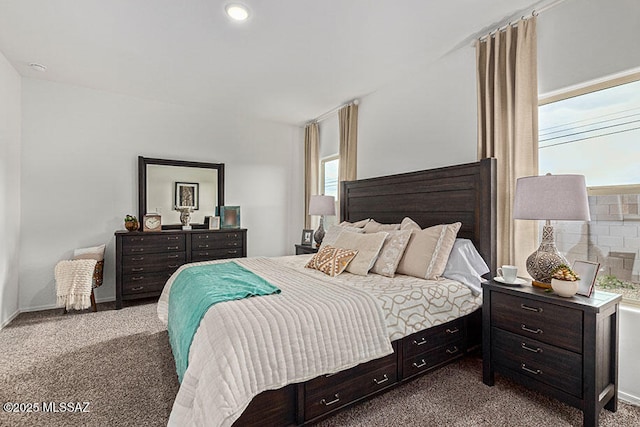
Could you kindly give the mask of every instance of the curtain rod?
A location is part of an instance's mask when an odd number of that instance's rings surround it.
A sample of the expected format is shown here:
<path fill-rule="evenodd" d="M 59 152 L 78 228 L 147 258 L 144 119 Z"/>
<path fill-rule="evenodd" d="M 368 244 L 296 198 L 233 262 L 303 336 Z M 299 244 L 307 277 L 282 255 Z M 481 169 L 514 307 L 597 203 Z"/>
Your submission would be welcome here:
<path fill-rule="evenodd" d="M 332 115 L 336 113 L 342 108 L 346 106 L 354 104 L 354 105 L 358 105 L 359 104 L 359 100 L 358 99 L 354 99 L 333 109 L 324 113 L 316 118 L 307 122 L 307 125 L 313 123 L 317 123 L 324 120 Z"/>
<path fill-rule="evenodd" d="M 533 16 L 537 16 L 541 13 L 549 10 L 562 3 L 567 0 L 557 0 L 544 6 L 538 9 L 533 9 L 530 14 L 533 18 Z M 510 19 L 507 23 L 501 26 L 485 35 L 478 38 L 481 42 L 486 39 L 496 33 L 504 30 L 510 25 L 512 25 L 513 19 Z M 527 15 L 523 15 L 521 19 L 525 19 Z M 474 42 L 471 47 L 475 47 L 475 40 Z"/>

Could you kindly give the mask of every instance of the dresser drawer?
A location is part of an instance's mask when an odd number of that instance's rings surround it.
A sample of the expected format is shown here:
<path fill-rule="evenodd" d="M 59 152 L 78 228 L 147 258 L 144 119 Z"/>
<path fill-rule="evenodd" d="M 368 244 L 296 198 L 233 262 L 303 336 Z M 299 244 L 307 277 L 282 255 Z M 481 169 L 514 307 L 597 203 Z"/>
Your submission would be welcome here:
<path fill-rule="evenodd" d="M 160 292 L 173 272 L 159 272 L 161 273 L 129 274 L 123 276 L 123 294 L 130 294 L 154 292 Z"/>
<path fill-rule="evenodd" d="M 561 306 L 497 292 L 493 292 L 491 302 L 491 325 L 530 338 L 567 349 L 578 353 L 582 353 L 582 330 L 583 324 L 582 311 Z"/>
<path fill-rule="evenodd" d="M 213 240 L 215 241 L 202 241 L 198 242 L 192 241 L 192 251 L 213 250 L 218 249 L 237 248 L 241 248 L 243 244 L 242 240 L 223 240 L 219 241 Z"/>
<path fill-rule="evenodd" d="M 157 253 L 123 256 L 123 268 L 122 270 L 124 274 L 134 274 L 154 272 L 168 270 L 174 270 L 181 265 L 185 263 L 185 252 L 168 252 L 166 253 Z"/>
<path fill-rule="evenodd" d="M 127 236 L 123 237 L 122 250 L 124 256 L 151 253 L 155 253 L 181 251 L 185 251 L 185 236 L 182 234 L 170 234 L 164 235 L 160 234 L 144 236 L 143 235 L 131 236 Z"/>
<path fill-rule="evenodd" d="M 242 249 L 216 249 L 214 250 L 200 250 L 192 252 L 192 262 L 206 261 L 210 260 L 242 257 Z"/>
<path fill-rule="evenodd" d="M 328 412 L 341 407 L 363 397 L 394 384 L 397 380 L 396 354 L 387 357 L 362 364 L 346 371 L 332 376 L 325 376 L 317 378 L 305 384 L 305 419 L 310 420 Z M 390 363 L 384 364 L 385 361 Z"/>
<path fill-rule="evenodd" d="M 443 345 L 457 341 L 464 337 L 464 319 L 458 319 L 446 324 L 433 327 L 416 333 L 412 335 L 412 339 L 407 338 L 403 341 L 405 357 L 417 355 L 425 352 L 427 347 L 430 348 L 439 347 Z"/>
<path fill-rule="evenodd" d="M 582 398 L 582 356 L 578 354 L 525 337 L 492 327 L 492 341 L 493 357 L 496 364 L 530 377 L 569 393 L 579 398 Z"/>
<path fill-rule="evenodd" d="M 197 245 L 207 243 L 213 244 L 222 247 L 226 246 L 223 242 L 236 241 L 241 243 L 243 240 L 243 233 L 235 231 L 233 232 L 220 232 L 202 233 L 192 234 L 192 247 L 197 247 Z"/>
<path fill-rule="evenodd" d="M 406 357 L 403 362 L 403 377 L 406 378 L 424 371 L 428 370 L 452 359 L 462 356 L 464 353 L 464 340 L 460 339 L 451 343 L 416 356 Z"/>

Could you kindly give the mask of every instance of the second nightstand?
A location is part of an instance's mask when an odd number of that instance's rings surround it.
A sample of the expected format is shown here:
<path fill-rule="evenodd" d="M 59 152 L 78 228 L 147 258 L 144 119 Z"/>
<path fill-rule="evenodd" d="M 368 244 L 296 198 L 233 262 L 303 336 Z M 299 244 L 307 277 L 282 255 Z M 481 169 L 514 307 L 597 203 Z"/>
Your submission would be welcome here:
<path fill-rule="evenodd" d="M 317 247 L 297 244 L 295 246 L 296 255 L 305 254 L 310 254 L 317 253 L 318 249 Z"/>
<path fill-rule="evenodd" d="M 483 382 L 491 387 L 494 383 L 494 372 L 509 376 L 525 386 L 558 399 L 583 411 L 583 425 L 588 426 L 598 426 L 598 413 L 603 407 L 613 412 L 617 411 L 618 344 L 618 307 L 621 299 L 620 295 L 596 291 L 591 298 L 580 296 L 564 298 L 526 284 L 520 287 L 503 286 L 495 282 L 487 282 L 483 285 Z"/>

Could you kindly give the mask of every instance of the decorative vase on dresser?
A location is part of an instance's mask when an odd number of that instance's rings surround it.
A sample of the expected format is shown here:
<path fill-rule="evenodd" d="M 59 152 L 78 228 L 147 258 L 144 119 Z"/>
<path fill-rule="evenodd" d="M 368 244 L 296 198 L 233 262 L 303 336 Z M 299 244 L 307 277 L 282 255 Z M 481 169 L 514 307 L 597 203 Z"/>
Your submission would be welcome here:
<path fill-rule="evenodd" d="M 122 308 L 123 301 L 151 297 L 156 297 L 160 295 L 168 278 L 182 265 L 186 263 L 247 256 L 246 247 L 247 229 L 219 230 L 166 230 L 154 232 L 119 231 L 115 233 L 116 239 L 116 309 Z"/>
<path fill-rule="evenodd" d="M 493 387 L 495 372 L 509 377 L 529 388 L 558 399 L 583 411 L 583 426 L 597 426 L 599 413 L 603 407 L 613 412 L 617 411 L 618 375 L 618 313 L 621 295 L 604 292 L 595 292 L 590 298 L 578 295 L 566 298 L 547 293 L 542 289 L 526 285 L 519 287 L 507 286 L 492 281 L 483 283 L 483 383 Z"/>

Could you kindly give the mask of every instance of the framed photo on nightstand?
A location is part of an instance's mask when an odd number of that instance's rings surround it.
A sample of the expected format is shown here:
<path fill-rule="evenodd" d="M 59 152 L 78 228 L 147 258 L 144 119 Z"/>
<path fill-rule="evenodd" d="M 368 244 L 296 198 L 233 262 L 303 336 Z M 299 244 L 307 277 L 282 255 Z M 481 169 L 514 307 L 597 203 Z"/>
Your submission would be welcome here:
<path fill-rule="evenodd" d="M 306 246 L 310 246 L 312 245 L 313 237 L 313 230 L 311 229 L 303 229 L 301 240 L 301 245 Z"/>
<path fill-rule="evenodd" d="M 575 260 L 571 270 L 577 273 L 580 278 L 580 282 L 578 290 L 576 293 L 583 296 L 590 297 L 593 291 L 596 278 L 600 265 L 599 263 L 593 262 Z"/>

